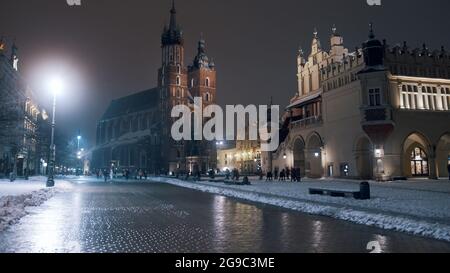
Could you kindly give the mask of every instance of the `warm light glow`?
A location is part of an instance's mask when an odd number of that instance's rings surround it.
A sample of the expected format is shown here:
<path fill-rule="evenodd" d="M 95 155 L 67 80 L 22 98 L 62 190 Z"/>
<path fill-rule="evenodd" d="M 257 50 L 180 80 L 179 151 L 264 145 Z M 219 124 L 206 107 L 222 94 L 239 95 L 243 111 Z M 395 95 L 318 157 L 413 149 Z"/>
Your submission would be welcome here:
<path fill-rule="evenodd" d="M 314 156 L 317 157 L 319 157 L 320 154 L 317 152 L 315 152 Z"/>
<path fill-rule="evenodd" d="M 375 149 L 375 157 L 381 157 L 382 155 L 382 150 L 380 149 Z"/>

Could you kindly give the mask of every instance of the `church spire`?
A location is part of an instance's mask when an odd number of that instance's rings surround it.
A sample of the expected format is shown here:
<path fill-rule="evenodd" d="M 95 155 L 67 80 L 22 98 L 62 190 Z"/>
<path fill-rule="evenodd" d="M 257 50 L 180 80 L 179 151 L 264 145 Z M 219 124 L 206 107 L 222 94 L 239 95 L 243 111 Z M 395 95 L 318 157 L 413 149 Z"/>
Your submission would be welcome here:
<path fill-rule="evenodd" d="M 170 17 L 170 22 L 169 29 L 171 30 L 175 30 L 177 28 L 176 19 L 176 15 L 175 0 L 173 0 L 172 3 L 172 7 L 170 11 L 171 16 Z"/>
<path fill-rule="evenodd" d="M 176 44 L 181 45 L 184 43 L 183 38 L 183 34 L 181 29 L 178 25 L 176 20 L 176 16 L 177 12 L 175 6 L 175 0 L 173 0 L 172 5 L 172 7 L 170 11 L 170 21 L 169 26 L 165 25 L 162 36 L 162 44 L 163 46 Z"/>

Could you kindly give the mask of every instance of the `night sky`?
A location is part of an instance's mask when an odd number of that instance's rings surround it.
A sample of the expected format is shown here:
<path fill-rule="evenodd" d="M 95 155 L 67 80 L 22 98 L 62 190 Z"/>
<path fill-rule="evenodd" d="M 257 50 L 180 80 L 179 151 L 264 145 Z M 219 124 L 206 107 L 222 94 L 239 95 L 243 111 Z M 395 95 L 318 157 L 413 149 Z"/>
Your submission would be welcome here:
<path fill-rule="evenodd" d="M 369 7 L 364 0 L 195 0 L 177 0 L 178 21 L 184 30 L 187 61 L 191 62 L 196 51 L 197 42 L 202 32 L 207 43 L 209 56 L 214 58 L 218 73 L 218 104 L 267 104 L 272 94 L 275 103 L 285 106 L 296 91 L 296 53 L 300 45 L 309 53 L 313 29 L 317 26 L 323 47 L 328 48 L 331 25 L 336 24 L 339 33 L 343 35 L 345 44 L 350 49 L 360 46 L 367 36 L 369 23 L 373 21 L 377 36 L 392 45 L 406 41 L 412 46 L 419 47 L 425 42 L 432 50 L 443 45 L 450 50 L 450 21 L 447 14 L 450 9 L 450 0 L 382 0 L 383 7 Z M 57 122 L 60 130 L 67 134 L 75 135 L 79 127 L 92 146 L 95 136 L 95 124 L 112 99 L 156 86 L 157 70 L 160 65 L 160 36 L 164 24 L 168 22 L 171 0 L 82 0 L 82 7 L 69 7 L 64 0 L 0 0 L 0 36 L 4 34 L 9 42 L 15 38 L 19 47 L 20 69 L 43 103 L 52 99 L 46 90 L 46 79 L 53 74 L 62 74 L 67 81 L 66 93 L 59 98 Z"/>

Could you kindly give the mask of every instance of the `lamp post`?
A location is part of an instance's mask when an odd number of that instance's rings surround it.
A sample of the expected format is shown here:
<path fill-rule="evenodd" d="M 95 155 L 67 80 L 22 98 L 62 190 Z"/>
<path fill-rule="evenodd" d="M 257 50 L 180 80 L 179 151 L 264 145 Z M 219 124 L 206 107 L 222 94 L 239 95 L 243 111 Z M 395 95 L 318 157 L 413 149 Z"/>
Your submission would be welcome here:
<path fill-rule="evenodd" d="M 80 149 L 80 142 L 82 138 L 80 130 L 79 130 L 77 138 L 77 157 L 78 161 L 76 173 L 77 176 L 80 175 L 80 172 L 82 168 L 82 151 Z"/>
<path fill-rule="evenodd" d="M 51 82 L 51 90 L 53 94 L 53 102 L 52 115 L 51 136 L 50 153 L 49 168 L 49 172 L 48 179 L 46 185 L 48 187 L 54 187 L 55 183 L 54 178 L 55 165 L 56 153 L 56 149 L 54 141 L 55 135 L 55 129 L 56 121 L 55 117 L 56 109 L 56 102 L 58 93 L 61 91 L 62 87 L 62 82 L 58 79 L 53 79 Z"/>
<path fill-rule="evenodd" d="M 79 152 L 80 148 L 80 141 L 82 137 L 81 136 L 79 132 L 79 135 L 77 137 L 77 149 Z"/>

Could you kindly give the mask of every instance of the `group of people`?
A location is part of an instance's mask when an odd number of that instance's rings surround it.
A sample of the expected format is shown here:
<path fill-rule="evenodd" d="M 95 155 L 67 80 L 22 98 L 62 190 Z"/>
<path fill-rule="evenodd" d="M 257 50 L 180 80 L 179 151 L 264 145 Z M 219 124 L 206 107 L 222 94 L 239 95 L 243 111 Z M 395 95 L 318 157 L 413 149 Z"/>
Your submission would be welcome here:
<path fill-rule="evenodd" d="M 113 174 L 112 170 L 109 170 L 105 168 L 106 169 L 99 170 L 101 169 L 96 170 L 96 173 L 97 179 L 100 179 L 102 176 L 104 180 L 106 183 L 110 178 L 112 181 L 113 175 Z"/>
<path fill-rule="evenodd" d="M 124 169 L 122 175 L 124 179 L 129 180 L 131 178 L 138 180 L 143 180 L 143 179 L 147 180 L 148 176 L 147 172 L 145 170 L 141 169 L 134 173 L 134 177 L 133 177 L 131 171 L 128 169 Z M 113 178 L 117 177 L 117 172 L 112 169 L 104 168 L 106 169 L 99 170 L 101 169 L 96 170 L 96 173 L 97 179 L 103 178 L 106 183 L 108 180 L 112 180 Z"/>
<path fill-rule="evenodd" d="M 239 181 L 239 180 L 241 176 L 241 175 L 238 169 L 237 168 L 233 168 L 235 169 L 231 170 L 231 180 L 234 180 Z M 228 176 L 230 176 L 229 174 Z"/>
<path fill-rule="evenodd" d="M 291 169 L 287 167 L 286 168 L 281 170 L 275 169 L 273 173 L 271 172 L 273 171 L 269 171 L 266 176 L 266 181 L 272 181 L 276 180 L 281 181 L 286 181 L 297 182 L 301 182 L 301 172 L 300 168 L 293 168 Z"/>

